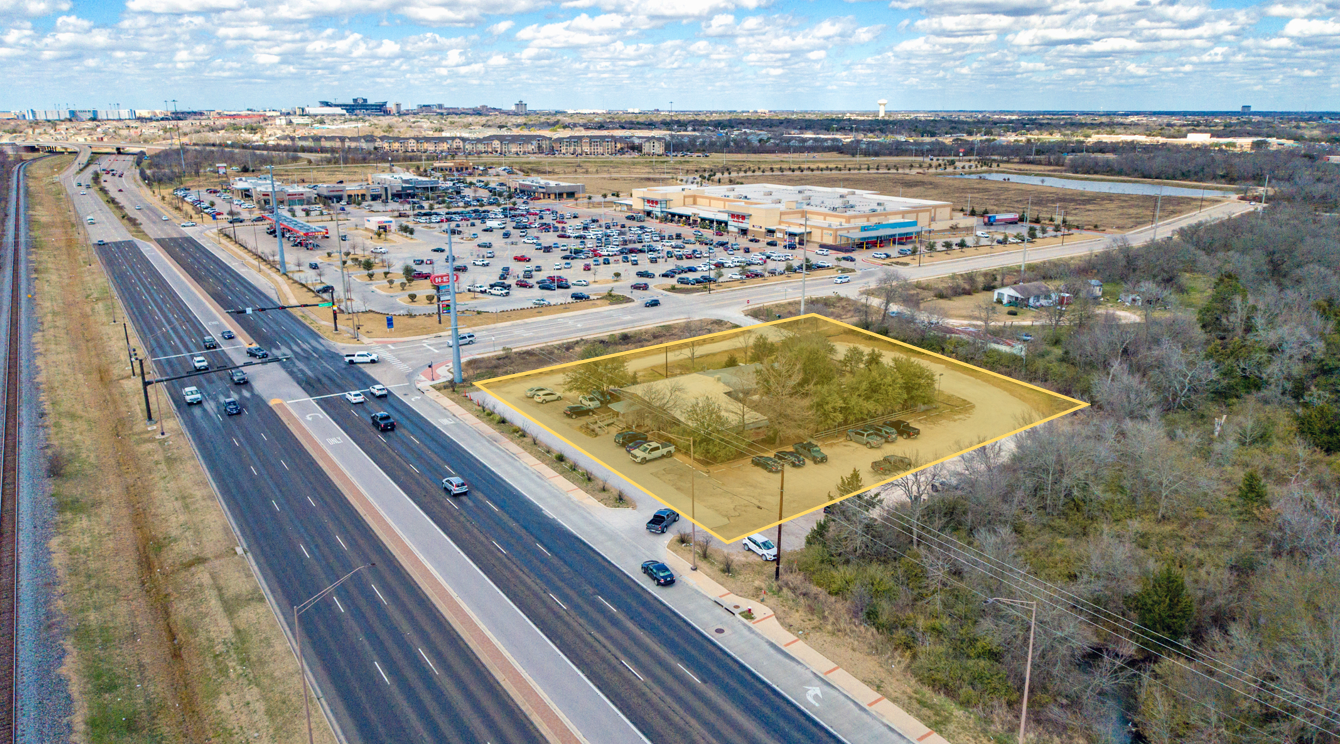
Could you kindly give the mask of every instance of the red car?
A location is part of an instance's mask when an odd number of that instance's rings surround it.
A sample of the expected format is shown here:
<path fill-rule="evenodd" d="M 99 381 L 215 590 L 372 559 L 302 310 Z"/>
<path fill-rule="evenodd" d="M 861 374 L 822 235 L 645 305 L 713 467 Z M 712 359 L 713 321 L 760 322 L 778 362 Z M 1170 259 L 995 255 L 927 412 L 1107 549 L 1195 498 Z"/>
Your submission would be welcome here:
<path fill-rule="evenodd" d="M 519 288 L 533 288 L 534 286 L 532 282 L 523 279 L 515 280 L 515 286 Z"/>
<path fill-rule="evenodd" d="M 517 262 L 529 262 L 533 260 L 530 256 L 522 255 L 513 255 L 513 260 Z"/>
<path fill-rule="evenodd" d="M 645 282 L 639 282 L 631 285 L 631 290 L 649 290 L 649 284 Z"/>

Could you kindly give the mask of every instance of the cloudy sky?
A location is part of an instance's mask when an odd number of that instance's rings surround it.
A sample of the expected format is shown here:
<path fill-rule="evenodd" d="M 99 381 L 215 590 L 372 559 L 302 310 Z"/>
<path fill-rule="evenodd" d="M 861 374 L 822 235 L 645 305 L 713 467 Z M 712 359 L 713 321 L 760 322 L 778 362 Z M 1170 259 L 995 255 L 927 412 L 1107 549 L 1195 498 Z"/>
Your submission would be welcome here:
<path fill-rule="evenodd" d="M 1250 103 L 1257 110 L 1339 110 L 1340 41 L 1338 0 L 762 0 L 0 0 L 0 55 L 7 80 L 0 88 L 0 108 L 160 108 L 171 98 L 184 108 L 288 107 L 357 96 L 400 102 L 507 106 L 521 98 L 534 108 L 871 109 L 883 97 L 892 109 L 1159 109 L 1228 110 Z"/>

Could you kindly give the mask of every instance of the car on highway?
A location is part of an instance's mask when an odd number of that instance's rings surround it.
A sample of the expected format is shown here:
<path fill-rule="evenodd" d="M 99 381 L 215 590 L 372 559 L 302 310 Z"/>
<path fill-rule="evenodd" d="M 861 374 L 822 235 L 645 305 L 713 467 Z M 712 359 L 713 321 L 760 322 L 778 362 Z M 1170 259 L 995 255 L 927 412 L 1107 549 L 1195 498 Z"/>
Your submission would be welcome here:
<path fill-rule="evenodd" d="M 373 426 L 381 432 L 392 431 L 396 429 L 396 422 L 390 414 L 385 412 L 378 412 L 371 415 L 370 419 Z"/>
<path fill-rule="evenodd" d="M 817 464 L 828 462 L 828 456 L 814 442 L 800 442 L 793 444 L 793 451 Z"/>
<path fill-rule="evenodd" d="M 203 339 L 203 348 L 207 350 L 216 349 L 218 348 L 218 344 L 216 340 L 213 336 L 205 336 Z"/>
<path fill-rule="evenodd" d="M 232 330 L 226 329 L 220 333 L 221 338 L 230 340 L 235 338 L 235 334 Z"/>
<path fill-rule="evenodd" d="M 194 356 L 192 359 L 193 368 L 198 371 L 209 370 L 209 364 L 205 357 L 201 356 Z"/>
<path fill-rule="evenodd" d="M 770 473 L 777 473 L 783 470 L 783 464 L 779 461 L 771 457 L 765 456 L 756 456 L 751 459 L 752 465 L 763 469 Z"/>
<path fill-rule="evenodd" d="M 665 508 L 657 510 L 646 524 L 646 531 L 664 535 L 670 526 L 679 520 L 679 514 L 673 510 Z"/>
<path fill-rule="evenodd" d="M 562 400 L 562 396 L 550 390 L 545 390 L 547 391 L 538 393 L 532 396 L 535 401 L 542 404 L 550 402 Z"/>
<path fill-rule="evenodd" d="M 367 400 L 361 391 L 348 391 L 342 395 L 350 404 L 362 404 Z"/>
<path fill-rule="evenodd" d="M 675 577 L 673 573 L 664 563 L 654 560 L 648 560 L 641 563 L 641 571 L 648 576 L 659 586 L 667 586 L 675 583 Z"/>
<path fill-rule="evenodd" d="M 188 221 L 180 223 L 180 227 L 184 228 L 188 228 L 197 226 L 196 222 Z"/>
<path fill-rule="evenodd" d="M 441 483 L 443 489 L 450 494 L 455 496 L 468 493 L 468 485 L 462 478 L 455 476 L 450 476 L 443 479 Z"/>
<path fill-rule="evenodd" d="M 247 384 L 249 380 L 245 371 L 240 369 L 236 369 L 229 371 L 230 378 L 233 383 L 238 385 Z"/>
<path fill-rule="evenodd" d="M 369 394 L 375 397 L 386 397 L 389 393 L 388 389 L 384 386 L 380 384 L 373 384 L 368 390 Z"/>
<path fill-rule="evenodd" d="M 776 559 L 777 555 L 777 549 L 773 542 L 761 534 L 757 533 L 749 536 L 743 539 L 743 549 L 756 554 L 764 561 L 771 561 Z"/>
<path fill-rule="evenodd" d="M 379 360 L 379 355 L 373 352 L 360 351 L 343 355 L 347 364 L 376 364 Z"/>
<path fill-rule="evenodd" d="M 242 409 L 237 399 L 232 397 L 227 397 L 222 402 L 222 409 L 226 415 L 237 415 L 242 413 Z"/>
<path fill-rule="evenodd" d="M 192 385 L 183 389 L 182 392 L 185 402 L 189 405 L 202 403 L 203 399 L 201 391 Z"/>
<path fill-rule="evenodd" d="M 659 298 L 652 298 L 644 302 L 644 307 L 657 307 L 661 305 Z"/>
<path fill-rule="evenodd" d="M 250 357 L 261 359 L 268 358 L 270 353 L 260 346 L 253 345 L 246 348 L 246 354 Z"/>
<path fill-rule="evenodd" d="M 171 218 L 169 216 L 165 215 L 161 216 L 161 218 L 162 221 L 167 221 Z"/>
<path fill-rule="evenodd" d="M 833 279 L 833 284 L 845 284 L 850 282 L 851 278 L 847 276 L 838 276 Z"/>

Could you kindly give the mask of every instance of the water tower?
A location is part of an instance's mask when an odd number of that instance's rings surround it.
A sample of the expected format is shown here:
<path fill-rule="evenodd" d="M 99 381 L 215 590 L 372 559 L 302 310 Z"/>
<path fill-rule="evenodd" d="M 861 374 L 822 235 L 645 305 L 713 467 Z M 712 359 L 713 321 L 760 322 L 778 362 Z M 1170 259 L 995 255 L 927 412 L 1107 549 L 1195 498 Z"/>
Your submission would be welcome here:
<path fill-rule="evenodd" d="M 884 118 L 886 111 L 887 99 L 881 99 L 877 102 L 878 108 L 878 118 Z"/>

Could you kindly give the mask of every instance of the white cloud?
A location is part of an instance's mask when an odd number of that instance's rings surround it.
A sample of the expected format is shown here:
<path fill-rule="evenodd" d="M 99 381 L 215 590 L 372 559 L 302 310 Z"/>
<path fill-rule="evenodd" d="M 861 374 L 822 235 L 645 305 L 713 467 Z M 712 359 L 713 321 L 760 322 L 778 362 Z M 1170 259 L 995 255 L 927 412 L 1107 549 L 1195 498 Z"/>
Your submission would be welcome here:
<path fill-rule="evenodd" d="M 7 17 L 26 17 L 35 18 L 69 10 L 73 6 L 69 0 L 0 0 L 0 19 Z"/>
<path fill-rule="evenodd" d="M 1282 32 L 1284 36 L 1295 38 L 1328 37 L 1338 38 L 1340 34 L 1340 24 L 1335 20 L 1293 18 L 1287 23 Z"/>
<path fill-rule="evenodd" d="M 136 12 L 167 14 L 207 13 L 211 12 L 240 9 L 245 6 L 243 0 L 128 0 L 126 6 L 128 10 Z"/>
<path fill-rule="evenodd" d="M 515 26 L 514 20 L 506 20 L 489 26 L 486 30 L 492 36 L 498 36 L 506 32 Z"/>

